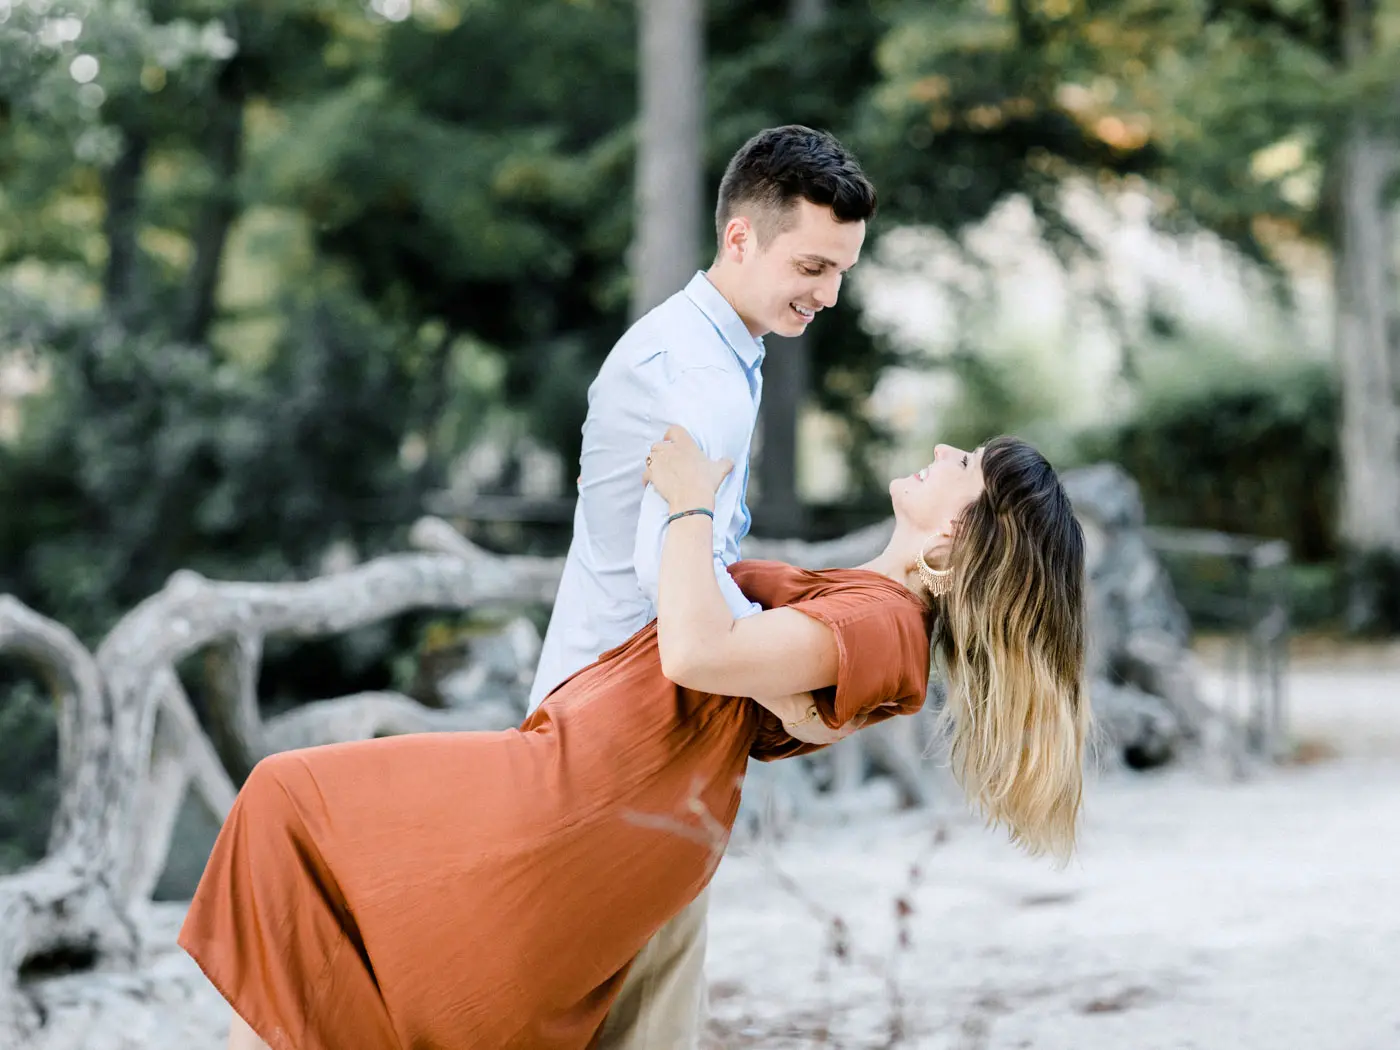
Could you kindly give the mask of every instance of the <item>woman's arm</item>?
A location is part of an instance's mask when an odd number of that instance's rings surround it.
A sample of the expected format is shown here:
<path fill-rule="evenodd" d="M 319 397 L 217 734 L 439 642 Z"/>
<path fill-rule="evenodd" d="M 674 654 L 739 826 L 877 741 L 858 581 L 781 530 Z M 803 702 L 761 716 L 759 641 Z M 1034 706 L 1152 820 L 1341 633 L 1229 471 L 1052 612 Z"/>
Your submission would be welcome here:
<path fill-rule="evenodd" d="M 845 738 L 863 726 L 865 719 L 858 716 L 837 729 L 830 728 L 821 720 L 811 691 L 779 697 L 750 697 L 753 701 L 777 717 L 788 735 L 798 741 L 819 746 L 827 746 Z"/>
<path fill-rule="evenodd" d="M 694 514 L 671 523 L 663 546 L 658 591 L 658 636 L 663 673 L 679 685 L 703 691 L 736 696 L 787 696 L 834 685 L 837 672 L 837 649 L 832 631 L 825 625 L 791 608 L 772 609 L 737 621 L 731 616 L 711 569 L 709 518 Z"/>
<path fill-rule="evenodd" d="M 753 697 L 786 697 L 835 684 L 839 660 L 833 631 L 824 624 L 791 608 L 772 609 L 735 621 L 723 597 L 711 566 L 712 519 L 707 514 L 694 514 L 671 521 L 666 531 L 658 577 L 658 637 L 663 673 L 679 685 L 712 693 Z M 708 460 L 682 428 L 672 427 L 652 452 L 646 476 L 669 503 L 672 513 L 713 507 L 714 492 L 732 464 Z"/>

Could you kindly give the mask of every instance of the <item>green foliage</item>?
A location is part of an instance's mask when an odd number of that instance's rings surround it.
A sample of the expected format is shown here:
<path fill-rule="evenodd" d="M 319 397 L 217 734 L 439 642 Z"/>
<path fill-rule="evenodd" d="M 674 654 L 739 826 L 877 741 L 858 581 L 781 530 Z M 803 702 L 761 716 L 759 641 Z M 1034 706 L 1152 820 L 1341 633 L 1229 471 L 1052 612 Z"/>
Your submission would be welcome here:
<path fill-rule="evenodd" d="M 1051 461 L 1061 466 L 1074 462 L 1078 455 L 1073 433 L 1064 425 L 1062 405 L 1065 398 L 1074 394 L 1061 377 L 1049 373 L 1046 357 L 1028 348 L 1006 347 L 964 350 L 949 357 L 948 368 L 957 385 L 957 395 L 940 418 L 940 440 L 965 448 L 973 448 L 999 434 L 1013 434 L 1036 445 Z"/>
<path fill-rule="evenodd" d="M 1218 530 L 1288 540 L 1295 560 L 1314 563 L 1337 556 L 1336 512 L 1338 484 L 1338 395 L 1332 371 L 1320 363 L 1292 361 L 1250 364 L 1207 349 L 1177 351 L 1173 358 L 1145 367 L 1139 404 L 1128 420 L 1083 436 L 1084 456 L 1118 461 L 1140 484 L 1149 520 L 1157 524 Z"/>
<path fill-rule="evenodd" d="M 1392 637 L 1400 633 L 1400 556 L 1388 551 L 1360 551 L 1344 550 L 1340 560 L 1339 579 L 1342 598 L 1340 613 L 1343 625 L 1348 632 L 1362 635 Z"/>
<path fill-rule="evenodd" d="M 873 158 L 888 199 L 902 217 L 950 231 L 981 219 L 1010 194 L 1024 192 L 1054 229 L 1068 229 L 1059 212 L 1058 189 L 1068 171 L 1145 172 L 1156 156 L 1150 140 L 1114 145 L 1060 97 L 1063 84 L 1091 75 L 1099 57 L 1083 48 L 1086 11 L 1067 4 L 1066 18 L 1051 12 L 1051 5 L 990 5 L 966 0 L 950 4 L 903 4 L 896 6 L 874 53 L 882 76 L 863 104 L 858 140 Z"/>
<path fill-rule="evenodd" d="M 631 119 L 635 104 L 632 5 L 615 0 L 585 4 L 466 4 L 448 27 L 412 20 L 383 31 L 381 49 L 340 87 L 291 105 L 279 133 L 258 144 L 253 163 L 254 180 L 274 199 L 308 215 L 321 253 L 345 266 L 366 298 L 387 316 L 437 323 L 499 349 L 506 367 L 500 394 L 523 411 L 535 435 L 572 462 L 577 456 L 586 385 L 626 322 L 625 259 L 630 230 Z"/>
<path fill-rule="evenodd" d="M 1341 610 L 1343 592 L 1335 562 L 1307 564 L 1291 564 L 1288 569 L 1287 588 L 1291 624 L 1296 630 L 1329 629 L 1341 626 L 1343 622 Z"/>
<path fill-rule="evenodd" d="M 505 368 L 499 393 L 545 444 L 574 459 L 587 381 L 625 321 L 635 98 L 635 9 L 627 0 L 445 3 L 398 24 L 373 19 L 351 0 L 303 0 L 277 5 L 191 0 L 161 7 L 69 0 L 85 19 L 82 37 L 45 50 L 27 6 L 17 8 L 0 49 L 12 62 L 1 139 L 0 262 L 22 258 L 89 284 L 121 285 L 126 301 L 106 304 L 150 331 L 172 330 L 191 295 L 189 252 L 208 223 L 274 206 L 305 223 L 315 256 L 344 272 L 379 319 L 410 332 L 434 325 L 448 345 L 465 336 L 497 352 Z M 1184 119 L 1229 88 L 1232 100 L 1258 62 L 1272 61 L 1296 88 L 1310 74 L 1301 58 L 1236 57 L 1219 42 L 1239 39 L 1244 27 L 1204 35 L 1196 8 L 1167 2 L 1014 5 L 828 2 L 815 24 L 797 25 L 788 0 L 712 0 L 707 4 L 709 185 L 734 147 L 761 125 L 797 120 L 829 127 L 857 148 L 882 190 L 882 224 L 919 222 L 956 232 L 1013 193 L 1027 193 L 1056 239 L 1073 241 L 1056 205 L 1064 175 L 1161 171 L 1163 160 L 1220 137 L 1201 134 L 1215 110 Z M 877 376 L 896 356 L 843 310 L 812 330 L 815 393 L 845 418 L 863 447 L 881 438 L 863 409 Z M 102 209 L 127 161 L 135 175 L 137 232 L 102 226 Z M 1250 98 L 1249 148 L 1298 123 L 1300 111 L 1256 106 Z M 239 171 L 222 171 L 229 112 L 246 116 Z M 1235 165 L 1220 192 L 1239 188 L 1240 128 L 1223 121 L 1232 134 L 1216 155 Z M 74 84 L 69 64 L 88 51 L 101 63 L 93 85 Z M 131 252 L 129 281 L 101 271 L 117 245 Z M 302 264 L 273 254 L 259 268 L 300 280 Z M 1211 90 L 1189 91 L 1191 62 L 1212 73 Z M 225 308 L 218 332 L 253 338 Z M 1132 125 L 1126 138 L 1103 132 L 1105 117 Z M 233 357 L 256 359 L 267 350 L 228 345 Z M 286 306 L 265 303 L 264 316 L 281 324 Z"/>
<path fill-rule="evenodd" d="M 0 875 L 15 870 L 43 855 L 58 799 L 57 770 L 57 732 L 53 706 L 32 681 L 6 674 L 7 668 L 0 668 Z"/>
<path fill-rule="evenodd" d="M 8 509 L 0 528 L 0 588 L 59 618 L 92 644 L 119 613 L 159 589 L 172 571 L 185 566 L 218 577 L 279 579 L 311 573 L 329 545 L 341 539 L 361 550 L 378 550 L 414 514 L 426 479 L 399 468 L 398 451 L 413 404 L 413 381 L 393 347 L 401 340 L 347 294 L 324 290 L 294 298 L 276 356 L 257 374 L 221 360 L 207 348 L 186 346 L 96 322 L 68 327 L 53 355 L 53 387 L 43 399 L 32 404 L 23 442 L 0 451 L 0 500 Z"/>

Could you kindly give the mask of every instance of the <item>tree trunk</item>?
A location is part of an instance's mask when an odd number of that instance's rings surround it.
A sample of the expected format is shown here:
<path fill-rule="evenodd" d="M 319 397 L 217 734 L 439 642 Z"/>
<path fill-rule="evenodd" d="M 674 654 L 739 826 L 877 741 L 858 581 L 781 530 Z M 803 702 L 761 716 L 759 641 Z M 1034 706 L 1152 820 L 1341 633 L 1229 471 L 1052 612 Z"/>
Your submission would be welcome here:
<path fill-rule="evenodd" d="M 800 537 L 806 534 L 806 513 L 797 485 L 800 415 L 809 388 L 810 362 L 809 337 L 805 334 L 795 338 L 767 337 L 763 369 L 764 386 L 760 413 L 757 473 L 759 485 L 754 507 L 754 530 L 766 536 Z"/>
<path fill-rule="evenodd" d="M 140 190 L 149 143 L 144 133 L 128 130 L 120 156 L 104 176 L 105 213 L 103 230 L 108 250 L 103 282 L 106 305 L 113 316 L 130 324 L 139 309 L 140 257 L 137 242 L 140 219 Z"/>
<path fill-rule="evenodd" d="M 1397 147 L 1364 112 L 1353 114 L 1338 160 L 1336 186 L 1335 341 L 1342 400 L 1340 447 L 1342 466 L 1342 498 L 1340 530 L 1347 572 L 1346 621 L 1352 631 L 1400 625 L 1400 492 L 1400 320 L 1394 262 L 1395 232 L 1386 187 L 1397 171 Z M 1348 64 L 1359 63 L 1372 51 L 1373 15 L 1365 6 L 1344 6 L 1342 41 Z"/>
<path fill-rule="evenodd" d="M 243 147 L 245 94 L 241 69 L 235 59 L 223 69 L 218 79 L 210 112 L 205 157 L 212 173 L 212 185 L 194 230 L 194 260 L 187 276 L 176 333 L 178 339 L 191 343 L 204 343 L 215 313 L 217 289 L 223 254 L 229 231 L 238 213 L 237 180 Z"/>
<path fill-rule="evenodd" d="M 701 263 L 704 82 L 703 32 L 704 0 L 639 0 L 639 112 L 636 173 L 636 229 L 633 249 L 631 317 L 635 320 L 682 287 Z"/>
<path fill-rule="evenodd" d="M 810 389 L 811 353 L 809 335 L 804 334 L 795 338 L 768 337 L 764 366 L 764 390 L 760 421 L 761 435 L 761 452 L 757 466 L 758 498 L 755 502 L 755 529 L 769 536 L 801 537 L 806 534 L 807 516 L 797 485 L 800 418 Z M 827 0 L 789 0 L 788 22 L 800 32 L 819 26 L 827 15 Z"/>

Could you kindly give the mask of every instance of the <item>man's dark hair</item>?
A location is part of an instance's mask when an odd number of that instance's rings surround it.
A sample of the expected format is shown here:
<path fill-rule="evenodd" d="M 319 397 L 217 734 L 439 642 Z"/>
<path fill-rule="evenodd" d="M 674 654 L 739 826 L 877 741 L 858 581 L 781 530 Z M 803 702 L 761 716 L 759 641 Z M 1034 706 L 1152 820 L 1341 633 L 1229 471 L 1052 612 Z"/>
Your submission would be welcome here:
<path fill-rule="evenodd" d="M 765 240 L 783 231 L 799 198 L 831 209 L 838 222 L 868 221 L 876 212 L 877 193 L 852 154 L 830 134 L 799 125 L 789 125 L 763 130 L 747 141 L 732 157 L 721 181 L 716 212 L 716 234 L 721 240 L 727 222 L 743 209 L 752 209 L 763 214 L 754 217 L 760 240 Z"/>

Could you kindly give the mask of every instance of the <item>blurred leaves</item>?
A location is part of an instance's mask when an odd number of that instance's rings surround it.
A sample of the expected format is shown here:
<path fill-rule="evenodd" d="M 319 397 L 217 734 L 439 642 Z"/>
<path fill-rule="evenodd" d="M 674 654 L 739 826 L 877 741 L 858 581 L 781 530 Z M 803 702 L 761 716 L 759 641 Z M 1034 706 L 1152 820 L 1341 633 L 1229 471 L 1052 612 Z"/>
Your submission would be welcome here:
<path fill-rule="evenodd" d="M 34 602 L 94 643 L 116 614 L 158 589 L 172 570 L 184 566 L 216 576 L 276 579 L 313 573 L 328 547 L 338 541 L 375 549 L 414 514 L 423 490 L 422 478 L 398 465 L 400 446 L 414 406 L 413 383 L 394 347 L 398 339 L 368 309 L 343 293 L 324 292 L 292 301 L 278 352 L 265 370 L 253 373 L 194 347 L 100 323 L 74 324 L 60 334 L 51 390 L 30 402 L 23 441 L 0 449 L 0 498 L 10 510 L 0 525 L 0 550 L 24 554 L 0 563 L 0 589 Z"/>
<path fill-rule="evenodd" d="M 57 765 L 58 738 L 52 704 L 31 679 L 13 677 L 0 670 L 0 875 L 15 871 L 44 853 L 58 800 Z"/>
<path fill-rule="evenodd" d="M 15 289 L 91 315 L 61 338 L 28 340 L 56 360 L 52 392 L 34 408 L 25 446 L 25 483 L 73 497 L 49 509 L 31 583 L 58 588 L 73 522 L 108 521 L 112 563 L 85 592 L 129 596 L 187 560 L 290 572 L 337 535 L 373 542 L 366 519 L 413 514 L 409 493 L 441 473 L 492 410 L 462 357 L 495 363 L 489 391 L 569 463 L 576 455 L 587 381 L 625 322 L 635 99 L 635 10 L 630 0 L 433 0 L 396 22 L 353 0 L 170 0 L 59 0 L 43 5 L 9 0 L 0 34 L 0 272 Z M 946 2 L 828 0 L 802 19 L 788 0 L 709 0 L 707 178 L 713 188 L 731 151 L 758 127 L 796 120 L 829 128 L 854 146 L 882 191 L 881 229 L 928 224 L 955 236 L 1014 194 L 1029 198 L 1048 240 L 1066 255 L 1090 251 L 1062 210 L 1064 181 L 1151 178 L 1170 222 L 1205 223 L 1264 259 L 1261 231 L 1322 229 L 1329 151 L 1337 114 L 1365 99 L 1387 114 L 1395 102 L 1382 58 L 1343 63 L 1331 10 L 1302 0 L 957 0 Z M 855 435 L 857 477 L 881 434 L 865 407 L 878 375 L 900 355 L 844 309 L 813 329 L 814 394 Z M 996 405 L 997 380 L 978 372 L 971 355 L 960 373 L 977 412 L 1014 416 L 1032 411 Z M 402 482 L 401 449 L 422 446 L 420 474 Z M 341 482 L 353 440 L 366 450 Z"/>
<path fill-rule="evenodd" d="M 1084 455 L 1120 463 L 1139 482 L 1149 519 L 1155 523 L 1286 539 L 1296 561 L 1315 562 L 1337 557 L 1336 509 L 1340 477 L 1338 388 L 1330 368 L 1321 363 L 1287 358 L 1266 362 L 1246 363 L 1220 348 L 1202 342 L 1190 347 L 1176 346 L 1145 366 L 1140 404 L 1128 420 L 1083 436 Z"/>

